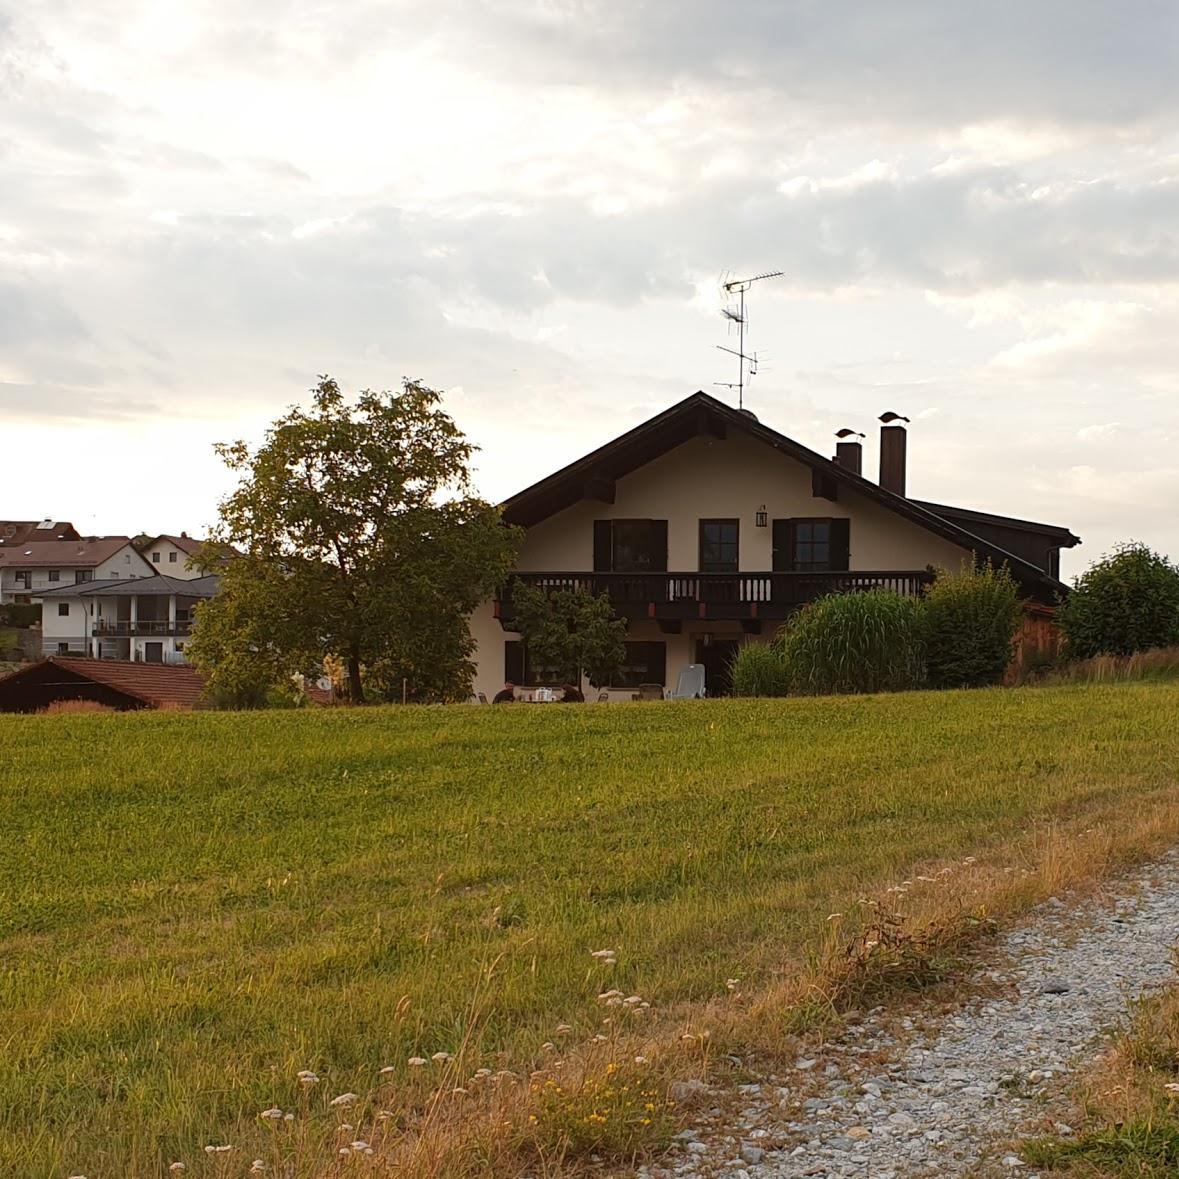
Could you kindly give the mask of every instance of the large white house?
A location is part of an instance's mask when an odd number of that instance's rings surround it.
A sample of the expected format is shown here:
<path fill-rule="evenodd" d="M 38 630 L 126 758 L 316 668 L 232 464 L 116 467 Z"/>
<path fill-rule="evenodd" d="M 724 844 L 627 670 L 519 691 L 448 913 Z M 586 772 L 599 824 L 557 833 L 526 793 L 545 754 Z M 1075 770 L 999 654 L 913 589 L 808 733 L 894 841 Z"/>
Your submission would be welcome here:
<path fill-rule="evenodd" d="M 184 652 L 196 605 L 216 594 L 219 580 L 215 575 L 182 578 L 160 575 L 137 578 L 97 580 L 45 589 L 35 595 L 42 608 L 42 649 L 45 656 L 79 654 L 94 658 L 177 664 L 187 662 Z"/>
<path fill-rule="evenodd" d="M 641 683 L 675 687 L 679 671 L 690 663 L 704 664 L 709 694 L 726 691 L 728 665 L 741 643 L 768 641 L 791 612 L 822 594 L 885 587 L 916 594 L 932 579 L 934 568 L 956 569 L 975 558 L 1008 565 L 1028 600 L 1050 605 L 1065 588 L 1058 580 L 1058 550 L 1080 542 L 1067 528 L 919 501 L 906 497 L 906 431 L 901 424 L 885 424 L 880 433 L 880 482 L 863 477 L 861 443 L 840 442 L 830 460 L 704 393 L 697 393 L 505 502 L 504 519 L 527 529 L 515 575 L 497 598 L 484 604 L 470 619 L 477 667 L 474 689 L 489 697 L 507 680 L 524 687 L 560 683 L 567 672 L 534 665 L 513 625 L 512 586 L 518 582 L 553 587 L 580 587 L 609 595 L 617 614 L 628 620 L 627 663 L 608 690 L 627 698 Z"/>
<path fill-rule="evenodd" d="M 32 540 L 0 546 L 0 603 L 28 603 L 42 591 L 97 580 L 129 580 L 151 576 L 155 570 L 135 548 L 127 535 L 72 539 Z"/>
<path fill-rule="evenodd" d="M 141 545 L 139 550 L 153 568 L 153 572 L 180 579 L 196 579 L 204 576 L 207 571 L 196 566 L 189 566 L 188 562 L 208 542 L 191 537 L 184 531 L 177 535 L 163 534 Z"/>

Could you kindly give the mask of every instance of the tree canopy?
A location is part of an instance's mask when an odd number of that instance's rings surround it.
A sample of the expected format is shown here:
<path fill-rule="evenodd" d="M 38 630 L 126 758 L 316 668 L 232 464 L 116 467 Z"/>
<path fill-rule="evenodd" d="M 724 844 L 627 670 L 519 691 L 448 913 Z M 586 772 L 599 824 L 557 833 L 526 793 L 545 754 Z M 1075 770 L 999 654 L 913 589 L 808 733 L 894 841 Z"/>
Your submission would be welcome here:
<path fill-rule="evenodd" d="M 242 441 L 218 445 L 217 451 L 241 481 L 222 502 L 214 540 L 241 552 L 224 566 L 220 593 L 200 608 L 189 657 L 217 679 L 321 674 L 325 658 L 335 658 L 346 669 L 348 694 L 357 703 L 365 698 L 365 684 L 380 694 L 400 698 L 404 679 L 413 699 L 455 699 L 467 694 L 473 669 L 467 615 L 503 583 L 518 550 L 520 531 L 503 524 L 498 508 L 473 494 L 469 466 L 475 449 L 441 407 L 438 392 L 408 379 L 397 392 L 363 390 L 349 403 L 334 380 L 324 375 L 314 389 L 311 410 L 293 407 L 270 427 L 262 445 L 253 451 Z"/>
<path fill-rule="evenodd" d="M 514 628 L 522 635 L 529 660 L 536 664 L 558 669 L 559 673 L 579 687 L 582 674 L 596 687 L 606 686 L 625 661 L 626 620 L 616 618 L 608 594 L 594 595 L 583 589 L 549 590 L 517 583 L 511 588 L 515 612 Z"/>

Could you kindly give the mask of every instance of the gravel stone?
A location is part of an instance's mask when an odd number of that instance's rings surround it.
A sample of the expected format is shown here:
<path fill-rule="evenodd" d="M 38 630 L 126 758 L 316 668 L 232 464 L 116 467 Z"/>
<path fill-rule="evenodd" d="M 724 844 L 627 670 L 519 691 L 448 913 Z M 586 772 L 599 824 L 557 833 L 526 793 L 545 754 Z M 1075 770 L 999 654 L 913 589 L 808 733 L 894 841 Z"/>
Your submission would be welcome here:
<path fill-rule="evenodd" d="M 851 1179 L 1011 1174 L 1035 1175 L 1010 1148 L 1011 1137 L 1042 1121 L 1046 1110 L 1064 1114 L 1060 1096 L 1069 1073 L 1097 1059 L 1108 1028 L 1124 1018 L 1128 1000 L 1174 981 L 1172 950 L 1179 938 L 1179 853 L 1178 849 L 1114 888 L 1114 902 L 1068 903 L 1054 897 L 1002 938 L 992 961 L 977 970 L 977 982 L 986 983 L 990 997 L 969 998 L 960 1011 L 944 1016 L 886 1022 L 887 1012 L 878 1007 L 847 1030 L 841 1042 L 824 1045 L 824 1057 L 839 1056 L 839 1068 L 817 1059 L 799 1059 L 795 1067 L 808 1074 L 809 1095 L 799 1103 L 773 1081 L 739 1115 L 739 1125 L 729 1126 L 729 1147 L 716 1161 L 731 1158 L 733 1138 L 748 1139 L 754 1126 L 777 1147 L 752 1159 L 741 1148 L 741 1160 L 757 1169 L 757 1179 Z M 855 1061 L 871 1054 L 871 1073 Z M 1061 1121 L 1058 1133 L 1073 1132 Z M 1005 998 L 993 998 L 997 984 Z"/>

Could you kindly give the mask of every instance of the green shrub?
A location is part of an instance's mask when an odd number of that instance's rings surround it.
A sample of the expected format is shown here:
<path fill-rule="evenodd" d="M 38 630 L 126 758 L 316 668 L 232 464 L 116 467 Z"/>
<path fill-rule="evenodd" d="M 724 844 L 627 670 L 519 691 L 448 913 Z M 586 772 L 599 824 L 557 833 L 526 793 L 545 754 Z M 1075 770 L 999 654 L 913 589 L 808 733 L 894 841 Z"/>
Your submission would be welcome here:
<path fill-rule="evenodd" d="M 0 606 L 0 626 L 9 626 L 19 628 L 25 628 L 37 625 L 41 622 L 42 610 L 40 604 L 30 604 L 11 603 Z"/>
<path fill-rule="evenodd" d="M 791 692 L 808 694 L 881 692 L 911 689 L 923 684 L 925 671 L 922 610 L 919 599 L 882 590 L 863 593 L 833 594 L 816 600 L 797 615 L 783 634 L 782 647 Z"/>
<path fill-rule="evenodd" d="M 1089 567 L 1059 608 L 1058 620 L 1066 639 L 1069 657 L 1081 659 L 1103 654 L 1124 655 L 1179 644 L 1179 567 L 1142 544 L 1129 542 Z"/>
<path fill-rule="evenodd" d="M 1020 626 L 1021 608 L 1017 586 L 1006 566 L 996 570 L 989 563 L 979 570 L 966 566 L 955 576 L 942 569 L 924 597 L 926 656 L 929 682 L 936 687 L 974 687 L 1001 683 L 1011 659 L 1013 642 Z"/>
<path fill-rule="evenodd" d="M 789 684 L 786 666 L 780 646 L 776 643 L 746 643 L 739 650 L 731 666 L 732 695 L 746 697 L 780 697 L 788 694 Z"/>

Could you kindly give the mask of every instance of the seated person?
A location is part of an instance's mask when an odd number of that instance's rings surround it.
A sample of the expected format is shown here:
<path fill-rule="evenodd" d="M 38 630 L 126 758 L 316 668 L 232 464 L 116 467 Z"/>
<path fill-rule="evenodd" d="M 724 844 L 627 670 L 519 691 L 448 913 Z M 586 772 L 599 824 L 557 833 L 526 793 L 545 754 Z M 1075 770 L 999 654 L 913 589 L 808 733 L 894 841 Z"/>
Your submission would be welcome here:
<path fill-rule="evenodd" d="M 514 685 L 511 681 L 507 681 L 502 689 L 494 695 L 492 702 L 495 704 L 513 702 L 515 701 L 515 696 Z"/>
<path fill-rule="evenodd" d="M 571 684 L 562 685 L 562 702 L 573 702 L 584 703 L 584 697 L 581 691 L 575 686 Z"/>

